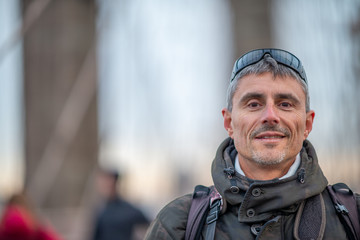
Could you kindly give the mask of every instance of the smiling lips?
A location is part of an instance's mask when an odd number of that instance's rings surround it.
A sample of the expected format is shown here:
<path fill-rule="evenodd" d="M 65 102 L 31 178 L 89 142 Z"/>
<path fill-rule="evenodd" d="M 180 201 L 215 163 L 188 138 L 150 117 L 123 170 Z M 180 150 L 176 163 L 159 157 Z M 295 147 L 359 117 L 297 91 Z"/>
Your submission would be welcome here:
<path fill-rule="evenodd" d="M 278 132 L 272 132 L 266 131 L 268 132 L 263 132 L 255 136 L 255 139 L 259 140 L 270 141 L 277 141 L 286 137 L 284 133 Z"/>

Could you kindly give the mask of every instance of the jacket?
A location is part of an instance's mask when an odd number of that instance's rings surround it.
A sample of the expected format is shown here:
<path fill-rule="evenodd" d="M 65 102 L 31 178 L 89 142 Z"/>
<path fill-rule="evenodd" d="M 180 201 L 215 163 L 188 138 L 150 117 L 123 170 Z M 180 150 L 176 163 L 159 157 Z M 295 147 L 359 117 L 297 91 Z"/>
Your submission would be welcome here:
<path fill-rule="evenodd" d="M 109 200 L 98 214 L 96 217 L 95 227 L 92 240 L 124 240 L 133 239 L 134 231 L 137 226 L 144 225 L 148 225 L 148 220 L 140 210 L 131 204 L 120 197 L 116 197 L 116 198 Z"/>
<path fill-rule="evenodd" d="M 11 204 L 6 207 L 2 216 L 0 223 L 0 240 L 62 240 L 62 238 L 49 226 L 42 224 L 34 218 L 26 208 L 22 206 Z"/>
<path fill-rule="evenodd" d="M 319 166 L 315 150 L 309 141 L 305 140 L 300 154 L 301 164 L 293 176 L 281 180 L 277 179 L 265 181 L 255 181 L 239 174 L 234 169 L 234 160 L 237 153 L 232 140 L 228 137 L 219 147 L 212 165 L 212 176 L 214 184 L 226 203 L 222 213 L 217 222 L 215 232 L 215 239 L 269 239 L 278 240 L 296 239 L 302 202 L 307 199 L 320 194 L 323 200 L 324 214 L 324 227 L 323 239 L 347 239 L 345 230 L 337 215 L 336 211 L 328 193 L 325 189 L 328 183 Z M 192 196 L 188 194 L 172 201 L 162 209 L 150 226 L 145 239 L 184 239 L 188 213 L 190 208 Z M 357 205 L 360 212 L 360 196 L 357 194 Z M 202 231 L 202 238 L 206 232 L 206 223 Z"/>

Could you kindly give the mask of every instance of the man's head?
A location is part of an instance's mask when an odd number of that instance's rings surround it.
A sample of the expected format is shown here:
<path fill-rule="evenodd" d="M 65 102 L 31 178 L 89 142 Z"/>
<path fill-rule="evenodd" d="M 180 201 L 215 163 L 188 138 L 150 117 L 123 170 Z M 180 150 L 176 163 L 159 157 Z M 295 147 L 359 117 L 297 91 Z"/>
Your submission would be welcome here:
<path fill-rule="evenodd" d="M 306 76 L 300 61 L 290 53 L 275 49 L 253 51 L 239 58 L 235 64 L 228 92 L 228 106 L 222 111 L 224 118 L 224 126 L 230 137 L 234 139 L 235 146 L 239 154 L 239 161 L 243 160 L 264 166 L 276 166 L 284 162 L 293 161 L 301 149 L 302 143 L 307 137 L 311 130 L 314 116 L 314 112 L 310 110 Z"/>
<path fill-rule="evenodd" d="M 282 50 L 276 49 L 257 49 L 259 50 L 254 50 L 247 53 L 241 57 L 235 62 L 229 85 L 227 92 L 227 108 L 230 112 L 232 109 L 232 99 L 239 81 L 243 77 L 252 74 L 259 75 L 268 72 L 272 73 L 275 77 L 279 76 L 280 77 L 288 76 L 292 77 L 298 81 L 302 87 L 304 91 L 306 98 L 306 111 L 308 112 L 310 109 L 310 99 L 305 71 L 299 59 L 290 53 Z M 273 55 L 278 56 L 281 61 L 288 64 L 287 66 L 276 60 L 272 57 Z M 290 68 L 288 65 L 294 65 Z M 252 54 L 256 54 L 253 58 Z M 298 70 L 293 70 L 296 68 Z"/>
<path fill-rule="evenodd" d="M 104 168 L 100 168 L 97 173 L 96 182 L 97 191 L 98 191 L 103 198 L 107 199 L 111 199 L 117 196 L 117 186 L 119 178 L 119 174 L 116 170 L 112 169 Z"/>

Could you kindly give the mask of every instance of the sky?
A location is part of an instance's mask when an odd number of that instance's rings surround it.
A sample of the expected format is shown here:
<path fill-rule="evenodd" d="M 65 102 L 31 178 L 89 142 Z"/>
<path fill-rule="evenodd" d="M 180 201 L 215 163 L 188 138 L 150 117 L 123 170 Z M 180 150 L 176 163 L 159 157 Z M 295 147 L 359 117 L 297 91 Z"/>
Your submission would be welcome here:
<path fill-rule="evenodd" d="M 4 45 L 16 28 L 19 21 L 19 8 L 17 0 L 12 1 L 4 0 L 0 0 L 0 54 L 4 54 L 0 58 L 0 134 L 0 167 L 1 171 L 0 178 L 0 196 L 8 194 L 13 191 L 21 188 L 23 177 L 23 130 L 22 81 L 22 69 L 21 46 L 20 42 L 7 51 L 3 50 Z"/>
<path fill-rule="evenodd" d="M 207 0 L 191 1 L 135 1 L 124 1 L 100 2 L 98 30 L 99 78 L 100 82 L 99 95 L 99 115 L 101 144 L 100 159 L 104 164 L 110 163 L 128 174 L 128 189 L 135 189 L 129 193 L 141 200 L 140 191 L 146 191 L 146 202 L 158 201 L 159 194 L 152 194 L 162 188 L 164 192 L 171 193 L 177 191 L 173 187 L 175 182 L 184 175 L 189 176 L 189 166 L 194 171 L 205 163 L 208 169 L 215 150 L 226 135 L 223 129 L 221 111 L 225 104 L 226 84 L 229 80 L 232 64 L 230 60 L 232 56 L 231 20 L 227 3 L 222 1 L 213 1 L 209 4 Z M 202 171 L 194 176 L 210 179 L 210 171 Z M 148 188 L 140 190 L 137 186 L 142 184 L 145 175 Z"/>

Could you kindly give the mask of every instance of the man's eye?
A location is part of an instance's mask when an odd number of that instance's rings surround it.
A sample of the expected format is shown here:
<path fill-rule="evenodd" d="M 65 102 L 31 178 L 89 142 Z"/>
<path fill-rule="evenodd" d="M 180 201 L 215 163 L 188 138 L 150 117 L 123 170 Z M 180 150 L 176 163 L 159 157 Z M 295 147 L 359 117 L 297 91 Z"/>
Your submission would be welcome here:
<path fill-rule="evenodd" d="M 252 102 L 248 104 L 248 107 L 252 108 L 256 108 L 260 106 L 260 104 L 256 102 Z"/>
<path fill-rule="evenodd" d="M 280 105 L 281 107 L 288 108 L 292 106 L 291 103 L 287 102 L 281 102 Z"/>

